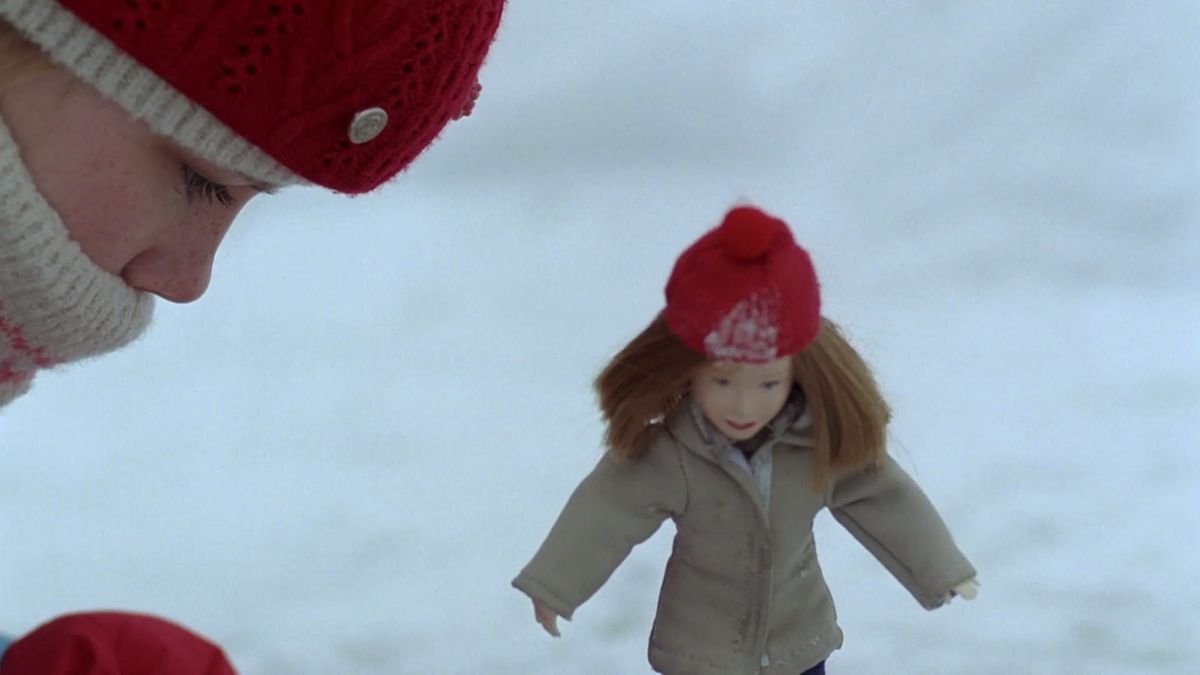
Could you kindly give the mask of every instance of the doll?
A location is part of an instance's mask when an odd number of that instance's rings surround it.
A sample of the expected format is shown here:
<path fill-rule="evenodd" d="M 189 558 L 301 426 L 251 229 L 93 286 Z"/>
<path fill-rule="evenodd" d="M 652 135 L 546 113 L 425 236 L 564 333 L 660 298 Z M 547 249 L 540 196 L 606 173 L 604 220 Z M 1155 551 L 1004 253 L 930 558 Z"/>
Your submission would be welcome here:
<path fill-rule="evenodd" d="M 738 206 L 679 257 L 666 286 L 666 308 L 604 368 L 595 383 L 605 425 L 606 454 L 573 493 L 542 546 L 512 584 L 532 599 L 536 620 L 557 637 L 556 617 L 571 618 L 578 607 L 594 594 L 632 550 L 670 517 L 677 531 L 663 581 L 649 647 L 649 661 L 657 673 L 704 675 L 823 673 L 826 658 L 843 643 L 831 596 L 816 558 L 812 519 L 826 507 L 927 610 L 937 608 L 954 596 L 975 597 L 975 570 L 958 548 L 937 512 L 913 480 L 885 453 L 885 430 L 891 414 L 866 363 L 820 311 L 818 280 L 807 252 L 796 244 L 786 223 L 750 206 Z"/>

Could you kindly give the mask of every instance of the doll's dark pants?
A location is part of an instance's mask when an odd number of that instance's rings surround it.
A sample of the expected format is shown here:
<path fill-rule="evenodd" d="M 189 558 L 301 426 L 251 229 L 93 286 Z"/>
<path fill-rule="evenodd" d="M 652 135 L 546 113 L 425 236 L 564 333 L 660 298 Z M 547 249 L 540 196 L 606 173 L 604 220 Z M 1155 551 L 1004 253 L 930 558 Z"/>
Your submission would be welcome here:
<path fill-rule="evenodd" d="M 825 662 L 822 662 L 800 674 L 801 675 L 826 675 L 825 666 Z"/>

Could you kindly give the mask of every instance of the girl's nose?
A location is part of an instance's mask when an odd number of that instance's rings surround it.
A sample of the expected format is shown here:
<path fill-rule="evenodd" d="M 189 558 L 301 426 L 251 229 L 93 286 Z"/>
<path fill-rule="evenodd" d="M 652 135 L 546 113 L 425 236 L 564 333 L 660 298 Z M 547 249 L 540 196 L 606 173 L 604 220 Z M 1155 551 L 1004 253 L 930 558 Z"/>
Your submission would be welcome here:
<path fill-rule="evenodd" d="M 734 411 L 736 415 L 744 418 L 750 411 L 751 406 L 750 397 L 744 392 L 739 392 L 735 394 L 734 401 Z"/>
<path fill-rule="evenodd" d="M 213 264 L 218 247 L 237 215 L 238 210 L 215 206 L 192 211 L 184 220 L 170 224 L 160 231 L 154 242 L 129 262 L 122 272 L 122 277 L 130 286 L 157 295 L 174 303 L 190 303 L 200 298 L 209 286 Z"/>
<path fill-rule="evenodd" d="M 127 265 L 121 276 L 133 288 L 157 295 L 169 301 L 177 303 L 188 303 L 199 299 L 209 286 L 216 246 L 210 251 L 179 251 L 149 250 L 139 255 Z"/>

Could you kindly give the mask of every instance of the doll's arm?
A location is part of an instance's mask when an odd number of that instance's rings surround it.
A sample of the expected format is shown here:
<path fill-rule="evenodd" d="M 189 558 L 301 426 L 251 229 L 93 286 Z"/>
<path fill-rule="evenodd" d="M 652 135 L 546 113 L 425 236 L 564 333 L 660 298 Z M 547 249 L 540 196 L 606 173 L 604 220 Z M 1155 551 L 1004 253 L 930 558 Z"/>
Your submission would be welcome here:
<path fill-rule="evenodd" d="M 863 544 L 924 607 L 932 609 L 944 604 L 951 596 L 952 590 L 975 578 L 976 571 L 955 544 L 944 522 L 922 490 L 890 457 L 886 457 L 879 465 L 839 479 L 828 496 L 828 503 L 834 517 Z"/>
<path fill-rule="evenodd" d="M 653 534 L 667 516 L 682 511 L 686 493 L 676 448 L 660 448 L 637 460 L 618 461 L 606 455 L 575 490 L 536 555 L 514 580 L 512 585 L 535 600 L 535 616 L 549 632 L 543 609 L 570 620 L 575 609 L 594 594 L 635 546 Z"/>

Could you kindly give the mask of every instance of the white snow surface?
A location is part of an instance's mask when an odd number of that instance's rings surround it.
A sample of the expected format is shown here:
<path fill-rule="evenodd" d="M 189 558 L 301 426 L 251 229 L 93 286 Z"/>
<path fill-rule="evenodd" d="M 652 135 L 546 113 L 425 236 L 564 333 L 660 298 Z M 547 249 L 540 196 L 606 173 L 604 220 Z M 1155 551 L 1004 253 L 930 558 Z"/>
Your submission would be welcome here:
<path fill-rule="evenodd" d="M 354 199 L 295 189 L 250 205 L 222 250 L 208 295 L 192 306 L 161 305 L 150 334 L 121 353 L 40 376 L 32 393 L 0 412 L 0 629 L 20 633 L 63 611 L 113 607 L 165 614 L 218 640 L 244 674 L 647 674 L 646 643 L 672 532 L 669 524 L 635 552 L 554 641 L 534 623 L 528 600 L 508 584 L 540 543 L 569 493 L 599 457 L 601 429 L 589 382 L 607 358 L 654 316 L 674 257 L 740 199 L 785 217 L 818 265 L 826 309 L 873 363 L 896 412 L 891 451 L 927 490 L 980 573 L 980 597 L 927 613 L 830 517 L 818 523 L 820 555 L 848 638 L 829 663 L 829 673 L 1200 673 L 1200 543 L 1200 5 L 1187 1 L 702 3 L 683 1 L 510 2 L 474 115 L 451 126 L 413 169 L 375 194 Z"/>

